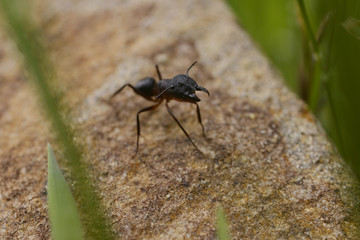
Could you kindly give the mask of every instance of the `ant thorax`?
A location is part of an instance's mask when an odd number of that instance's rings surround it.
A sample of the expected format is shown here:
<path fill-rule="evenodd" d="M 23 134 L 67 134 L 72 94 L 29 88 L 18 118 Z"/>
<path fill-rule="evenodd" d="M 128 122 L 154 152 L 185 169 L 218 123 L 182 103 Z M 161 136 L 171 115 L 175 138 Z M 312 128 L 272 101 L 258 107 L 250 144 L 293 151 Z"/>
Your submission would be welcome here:
<path fill-rule="evenodd" d="M 197 102 L 201 100 L 196 96 L 195 91 L 197 90 L 198 86 L 197 84 L 192 78 L 188 77 L 187 78 L 185 74 L 180 74 L 171 79 L 167 79 L 161 80 L 158 84 L 158 91 L 161 92 L 167 89 L 169 89 L 165 92 L 163 97 L 168 100 L 173 99 L 181 101 Z"/>

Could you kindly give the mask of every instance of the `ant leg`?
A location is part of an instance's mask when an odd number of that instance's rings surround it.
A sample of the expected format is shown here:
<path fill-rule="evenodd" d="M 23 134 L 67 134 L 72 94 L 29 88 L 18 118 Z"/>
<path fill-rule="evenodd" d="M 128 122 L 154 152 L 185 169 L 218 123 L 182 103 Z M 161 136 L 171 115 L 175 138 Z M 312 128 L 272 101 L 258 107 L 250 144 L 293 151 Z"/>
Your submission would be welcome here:
<path fill-rule="evenodd" d="M 158 73 L 159 80 L 162 80 L 162 78 L 158 65 L 156 65 L 157 75 Z"/>
<path fill-rule="evenodd" d="M 198 121 L 200 124 L 202 128 L 202 132 L 204 137 L 207 137 L 205 135 L 204 126 L 203 126 L 201 117 L 200 110 L 198 103 L 194 102 L 194 105 L 195 103 L 197 107 L 197 111 Z"/>
<path fill-rule="evenodd" d="M 140 129 L 140 121 L 139 117 L 140 113 L 153 110 L 157 108 L 162 102 L 163 101 L 161 101 L 156 104 L 149 107 L 144 108 L 137 112 L 137 138 L 136 153 L 138 152 L 139 143 Z"/>
<path fill-rule="evenodd" d="M 140 95 L 142 95 L 142 94 L 138 92 L 138 91 L 135 87 L 130 84 L 126 83 L 128 84 L 125 84 L 114 93 L 111 95 L 109 99 L 110 101 L 119 93 L 127 86 L 131 87 L 134 91 L 136 93 Z"/>
<path fill-rule="evenodd" d="M 199 151 L 200 151 L 197 147 L 193 142 L 190 137 L 186 131 L 181 125 L 177 119 L 172 112 L 169 106 L 168 107 L 168 102 L 166 102 L 166 105 L 165 103 L 168 112 L 176 122 L 178 125 L 182 130 L 184 132 L 188 139 L 195 148 Z"/>

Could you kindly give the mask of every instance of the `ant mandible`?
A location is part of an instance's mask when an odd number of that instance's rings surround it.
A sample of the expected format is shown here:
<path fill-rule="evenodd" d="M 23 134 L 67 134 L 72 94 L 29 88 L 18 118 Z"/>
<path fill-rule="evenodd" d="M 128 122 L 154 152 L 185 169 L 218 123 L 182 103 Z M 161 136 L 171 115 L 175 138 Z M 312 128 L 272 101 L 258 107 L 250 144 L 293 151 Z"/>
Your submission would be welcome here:
<path fill-rule="evenodd" d="M 198 150 L 199 150 L 173 113 L 168 105 L 169 100 L 176 100 L 182 102 L 188 102 L 196 105 L 198 120 L 202 128 L 203 135 L 205 138 L 205 133 L 201 118 L 200 109 L 198 103 L 201 99 L 196 96 L 195 91 L 201 91 L 205 92 L 210 96 L 209 91 L 205 88 L 198 85 L 195 80 L 188 76 L 189 71 L 197 62 L 196 60 L 187 70 L 186 74 L 179 74 L 171 79 L 162 79 L 162 77 L 158 65 L 156 65 L 156 69 L 159 79 L 158 84 L 153 77 L 147 77 L 139 80 L 135 86 L 128 83 L 124 85 L 120 88 L 110 97 L 110 101 L 127 86 L 133 89 L 134 92 L 139 95 L 150 101 L 156 102 L 156 104 L 142 109 L 137 112 L 137 138 L 136 153 L 138 152 L 140 131 L 140 122 L 139 117 L 140 113 L 156 109 L 164 100 L 166 101 L 165 105 L 168 112 L 182 130 L 192 145 Z"/>

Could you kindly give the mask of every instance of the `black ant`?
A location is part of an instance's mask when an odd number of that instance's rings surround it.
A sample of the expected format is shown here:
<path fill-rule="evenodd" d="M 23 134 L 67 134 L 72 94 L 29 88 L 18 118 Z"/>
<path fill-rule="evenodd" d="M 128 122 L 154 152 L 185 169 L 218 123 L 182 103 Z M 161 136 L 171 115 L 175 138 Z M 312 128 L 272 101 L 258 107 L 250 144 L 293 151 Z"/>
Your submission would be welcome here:
<path fill-rule="evenodd" d="M 197 62 L 196 60 L 187 70 L 186 74 L 179 74 L 171 79 L 162 79 L 161 73 L 160 73 L 158 65 L 156 65 L 156 69 L 159 79 L 158 84 L 153 77 L 147 77 L 139 80 L 135 86 L 129 84 L 125 84 L 114 93 L 112 95 L 110 98 L 110 102 L 113 97 L 119 93 L 127 86 L 133 89 L 135 93 L 141 96 L 150 101 L 156 102 L 156 104 L 142 109 L 137 112 L 137 138 L 136 153 L 138 152 L 140 131 L 140 122 L 139 117 L 140 113 L 153 110 L 157 108 L 165 99 L 166 101 L 165 105 L 168 112 L 182 130 L 188 139 L 195 148 L 199 150 L 193 142 L 188 134 L 174 115 L 169 106 L 168 105 L 169 100 L 175 100 L 183 102 L 189 102 L 195 104 L 197 107 L 197 112 L 198 120 L 202 128 L 203 135 L 205 138 L 205 133 L 201 118 L 200 109 L 198 103 L 201 99 L 196 96 L 195 91 L 201 91 L 205 92 L 210 96 L 209 91 L 205 88 L 198 85 L 195 80 L 188 76 L 189 71 Z"/>

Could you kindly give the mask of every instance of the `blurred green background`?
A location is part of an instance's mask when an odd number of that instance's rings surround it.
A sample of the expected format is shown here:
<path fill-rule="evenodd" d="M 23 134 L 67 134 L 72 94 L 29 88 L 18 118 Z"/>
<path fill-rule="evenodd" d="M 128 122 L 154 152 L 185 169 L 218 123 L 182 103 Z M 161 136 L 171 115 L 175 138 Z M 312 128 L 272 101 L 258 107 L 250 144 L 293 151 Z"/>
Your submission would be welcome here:
<path fill-rule="evenodd" d="M 303 0 L 278 0 L 274 1 L 262 0 L 227 0 L 238 18 L 240 24 L 248 33 L 278 69 L 289 87 L 308 103 L 309 107 L 317 117 L 337 147 L 342 156 L 350 166 L 359 179 L 360 175 L 360 146 L 358 137 L 360 136 L 360 115 L 359 110 L 360 101 L 360 0 L 321 0 L 317 1 Z"/>

